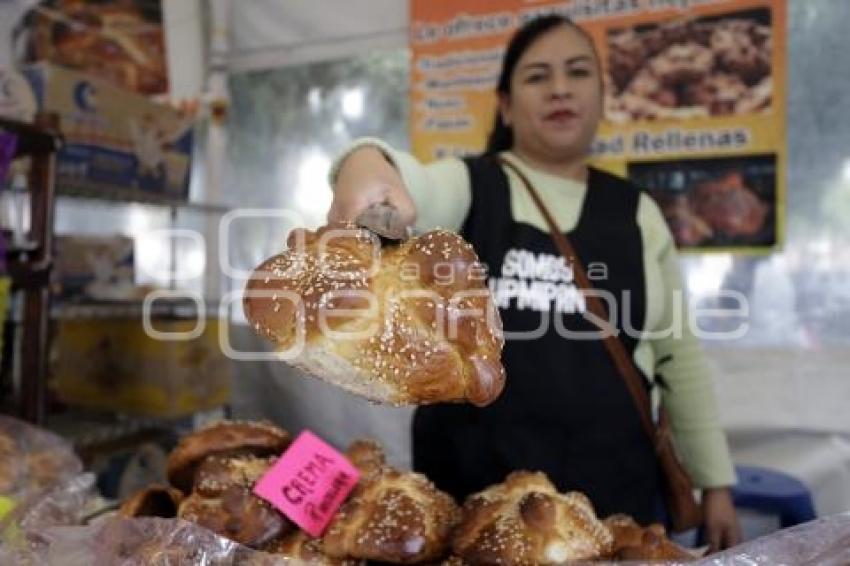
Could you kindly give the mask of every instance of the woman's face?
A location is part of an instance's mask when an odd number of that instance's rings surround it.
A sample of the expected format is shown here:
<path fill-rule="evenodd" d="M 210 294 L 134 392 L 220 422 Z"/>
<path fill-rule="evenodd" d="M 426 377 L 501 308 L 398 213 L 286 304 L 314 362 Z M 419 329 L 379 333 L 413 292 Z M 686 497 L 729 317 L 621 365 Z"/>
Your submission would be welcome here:
<path fill-rule="evenodd" d="M 559 160 L 585 155 L 594 137 L 602 112 L 601 80 L 595 54 L 587 39 L 576 29 L 567 25 L 561 25 L 545 33 L 530 45 L 518 61 L 511 78 L 511 94 L 500 96 L 500 109 L 504 123 L 513 128 L 514 148 L 542 160 Z"/>

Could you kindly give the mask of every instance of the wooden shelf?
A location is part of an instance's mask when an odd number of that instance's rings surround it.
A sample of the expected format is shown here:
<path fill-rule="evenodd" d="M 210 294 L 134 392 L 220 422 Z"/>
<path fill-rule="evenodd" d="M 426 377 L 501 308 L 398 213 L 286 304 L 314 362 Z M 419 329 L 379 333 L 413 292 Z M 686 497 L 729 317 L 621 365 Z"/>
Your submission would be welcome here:
<path fill-rule="evenodd" d="M 48 326 L 51 317 L 61 320 L 74 320 L 128 317 L 142 319 L 142 301 L 105 301 L 92 303 L 51 305 L 50 276 L 53 260 L 54 207 L 57 196 L 88 199 L 102 203 L 135 204 L 168 207 L 173 220 L 180 210 L 223 215 L 232 209 L 228 206 L 188 202 L 179 198 L 132 189 L 119 189 L 109 186 L 82 188 L 65 183 L 60 186 L 55 182 L 56 152 L 62 147 L 63 139 L 58 132 L 58 117 L 54 115 L 41 115 L 33 125 L 0 118 L 0 129 L 18 136 L 15 158 L 30 157 L 32 161 L 29 177 L 31 242 L 25 249 L 8 250 L 7 267 L 15 290 L 21 294 L 20 327 L 20 347 L 15 353 L 20 359 L 20 388 L 15 392 L 13 405 L 9 407 L 24 419 L 42 425 L 47 417 L 47 390 Z M 185 420 L 151 419 L 115 416 L 81 420 L 75 444 L 84 449 L 125 442 L 126 438 L 154 435 L 181 425 L 185 426 Z M 156 318 L 197 318 L 197 306 L 192 300 L 158 299 L 153 306 L 152 316 Z M 69 413 L 62 417 L 51 416 L 50 420 L 58 429 L 71 428 L 74 420 L 80 416 Z M 216 306 L 205 309 L 209 319 L 218 318 L 218 301 L 205 303 Z M 192 423 L 199 419 L 196 415 L 187 419 Z"/>
<path fill-rule="evenodd" d="M 49 284 L 50 272 L 52 267 L 50 263 L 42 264 L 37 264 L 27 261 L 20 261 L 13 259 L 7 262 L 7 270 L 12 280 L 13 287 L 19 289 L 32 289 L 41 287 L 45 287 Z"/>
<path fill-rule="evenodd" d="M 131 188 L 117 189 L 111 186 L 87 187 L 74 186 L 73 184 L 61 183 L 57 185 L 57 195 L 63 197 L 92 200 L 120 204 L 126 204 L 133 203 L 137 204 L 189 210 L 207 213 L 224 214 L 230 211 L 233 207 L 222 205 L 192 202 Z"/>
<path fill-rule="evenodd" d="M 32 161 L 29 173 L 28 185 L 30 196 L 30 235 L 32 246 L 29 250 L 12 250 L 7 259 L 7 268 L 11 278 L 13 290 L 21 292 L 21 328 L 20 349 L 16 353 L 20 359 L 20 389 L 15 392 L 17 411 L 22 418 L 39 425 L 45 418 L 48 344 L 48 319 L 50 307 L 49 280 L 53 257 L 53 241 L 55 189 L 56 151 L 62 146 L 62 138 L 58 131 L 58 117 L 54 114 L 38 115 L 34 124 L 0 118 L 0 129 L 17 137 L 15 158 L 30 157 Z"/>
<path fill-rule="evenodd" d="M 0 130 L 15 134 L 18 138 L 15 157 L 21 157 L 50 154 L 59 150 L 63 142 L 63 138 L 56 130 L 18 121 L 0 117 Z"/>

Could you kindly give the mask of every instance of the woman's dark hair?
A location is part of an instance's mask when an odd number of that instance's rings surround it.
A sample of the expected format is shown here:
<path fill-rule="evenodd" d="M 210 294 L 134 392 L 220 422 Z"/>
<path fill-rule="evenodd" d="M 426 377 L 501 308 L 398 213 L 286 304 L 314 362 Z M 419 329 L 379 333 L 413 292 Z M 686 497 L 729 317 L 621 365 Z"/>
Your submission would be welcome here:
<path fill-rule="evenodd" d="M 530 46 L 541 36 L 549 31 L 562 25 L 566 25 L 580 32 L 588 41 L 595 53 L 595 47 L 592 39 L 585 30 L 578 26 L 570 19 L 564 16 L 553 14 L 530 20 L 515 32 L 508 44 L 503 58 L 501 70 L 496 89 L 497 95 L 509 95 L 511 91 L 511 77 L 520 58 Z M 511 149 L 513 145 L 513 130 L 503 122 L 500 111 L 496 108 L 493 127 L 488 137 L 485 153 L 492 154 Z"/>

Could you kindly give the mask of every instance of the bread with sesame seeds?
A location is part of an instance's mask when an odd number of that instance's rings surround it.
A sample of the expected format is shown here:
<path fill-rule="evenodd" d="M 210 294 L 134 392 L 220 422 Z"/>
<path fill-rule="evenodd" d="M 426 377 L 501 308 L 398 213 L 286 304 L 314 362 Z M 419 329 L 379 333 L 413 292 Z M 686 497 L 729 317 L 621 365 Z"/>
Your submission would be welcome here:
<path fill-rule="evenodd" d="M 453 534 L 452 548 L 455 554 L 473 564 L 498 564 L 518 566 L 559 564 L 569 560 L 587 560 L 607 556 L 611 551 L 613 538 L 607 527 L 597 519 L 591 503 L 583 494 L 576 492 L 560 494 L 543 472 L 518 471 L 510 474 L 503 483 L 494 485 L 466 499 L 462 509 L 462 520 Z"/>
<path fill-rule="evenodd" d="M 447 554 L 452 529 L 459 519 L 459 508 L 451 496 L 439 490 L 423 475 L 411 472 L 402 472 L 380 462 L 377 466 L 374 447 L 355 442 L 349 450 L 352 459 L 361 464 L 367 472 L 332 521 L 322 539 L 325 554 L 340 558 L 353 558 L 405 564 L 412 564 L 439 560 Z M 358 461 L 357 454 L 370 456 Z"/>
<path fill-rule="evenodd" d="M 252 455 L 234 456 L 227 456 L 213 455 L 206 458 L 197 469 L 193 491 L 205 497 L 214 497 L 220 495 L 225 490 L 233 486 L 245 487 L 250 489 L 271 467 L 277 461 L 276 457 L 259 458 Z"/>
<path fill-rule="evenodd" d="M 312 375 L 374 401 L 396 405 L 416 405 L 443 402 L 469 402 L 481 406 L 491 403 L 504 387 L 504 370 L 500 361 L 503 342 L 500 319 L 485 282 L 486 274 L 471 246 L 458 235 L 446 230 L 435 230 L 395 245 L 383 245 L 372 233 L 349 224 L 333 224 L 315 231 L 296 229 L 289 234 L 286 251 L 263 262 L 248 280 L 244 300 L 245 315 L 257 332 L 277 345 L 282 359 Z"/>
<path fill-rule="evenodd" d="M 167 476 L 171 484 L 185 493 L 191 492 L 194 482 L 196 469 L 209 455 L 222 455 L 249 454 L 260 457 L 265 456 L 278 456 L 288 447 L 292 439 L 289 433 L 267 422 L 261 421 L 242 421 L 222 420 L 182 437 L 178 444 L 169 455 L 167 463 Z"/>

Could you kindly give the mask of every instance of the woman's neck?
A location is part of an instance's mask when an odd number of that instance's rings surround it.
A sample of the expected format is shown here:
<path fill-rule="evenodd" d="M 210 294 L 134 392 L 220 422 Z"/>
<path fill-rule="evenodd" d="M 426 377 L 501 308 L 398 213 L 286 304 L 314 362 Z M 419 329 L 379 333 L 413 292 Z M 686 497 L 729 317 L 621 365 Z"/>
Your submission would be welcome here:
<path fill-rule="evenodd" d="M 525 151 L 521 148 L 516 146 L 511 149 L 512 153 L 528 166 L 548 174 L 580 182 L 586 182 L 588 174 L 588 168 L 584 157 L 570 159 L 554 160 L 540 159 Z"/>

